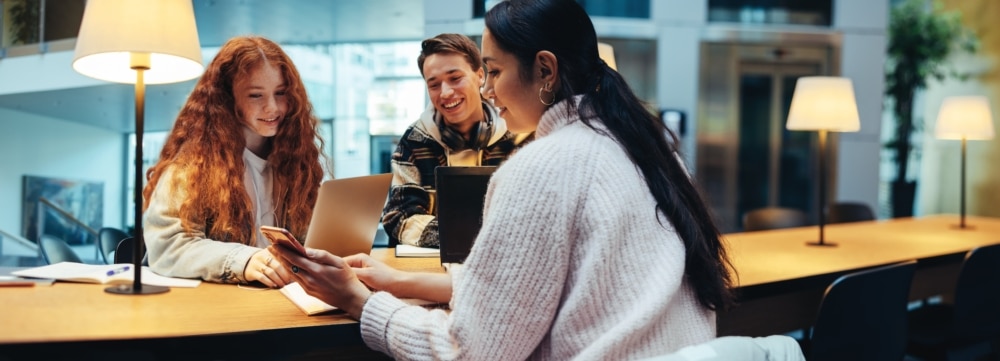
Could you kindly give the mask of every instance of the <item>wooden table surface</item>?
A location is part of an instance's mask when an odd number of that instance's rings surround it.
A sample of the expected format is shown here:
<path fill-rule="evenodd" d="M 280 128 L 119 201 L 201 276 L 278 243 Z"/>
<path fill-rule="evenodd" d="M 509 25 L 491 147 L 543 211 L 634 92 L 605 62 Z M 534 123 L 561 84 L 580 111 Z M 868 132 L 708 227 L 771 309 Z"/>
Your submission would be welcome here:
<path fill-rule="evenodd" d="M 341 313 L 307 316 L 278 291 L 270 289 L 250 289 L 244 286 L 203 282 L 197 288 L 173 288 L 165 294 L 135 296 L 104 293 L 105 285 L 62 282 L 57 282 L 51 286 L 0 288 L 0 344 L 71 341 L 116 340 L 196 336 L 357 323 Z M 396 259 L 391 249 L 373 249 L 372 255 L 400 269 L 415 271 L 443 272 L 438 258 L 416 258 Z"/>
<path fill-rule="evenodd" d="M 818 239 L 818 227 L 729 234 L 725 236 L 733 263 L 737 271 L 742 300 L 741 307 L 719 314 L 720 334 L 767 334 L 807 322 L 813 317 L 823 290 L 835 277 L 850 271 L 909 259 L 929 260 L 951 256 L 944 273 L 927 271 L 925 276 L 937 280 L 930 284 L 947 284 L 957 269 L 961 254 L 979 245 L 1000 243 L 1000 218 L 967 217 L 971 230 L 957 230 L 958 216 L 943 215 L 918 218 L 831 225 L 826 228 L 826 241 L 837 243 L 836 247 L 807 246 L 806 242 Z M 252 290 L 235 286 L 203 282 L 198 288 L 174 288 L 164 295 L 126 296 L 104 293 L 104 285 L 58 282 L 51 286 L 0 288 L 0 345 L 13 345 L 110 340 L 124 341 L 175 338 L 201 338 L 221 335 L 274 334 L 322 329 L 340 334 L 346 343 L 359 343 L 358 324 L 341 313 L 306 316 L 276 290 Z M 399 269 L 414 271 L 443 272 L 438 258 L 394 258 L 393 249 L 374 249 L 372 255 Z M 788 318 L 785 323 L 774 320 L 778 316 Z"/>

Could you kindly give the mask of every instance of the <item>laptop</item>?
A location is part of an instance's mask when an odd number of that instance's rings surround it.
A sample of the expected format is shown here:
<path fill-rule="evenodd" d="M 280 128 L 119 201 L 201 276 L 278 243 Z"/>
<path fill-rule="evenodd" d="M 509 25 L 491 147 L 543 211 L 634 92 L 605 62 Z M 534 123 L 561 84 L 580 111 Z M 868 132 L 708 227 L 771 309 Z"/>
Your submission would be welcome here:
<path fill-rule="evenodd" d="M 305 246 L 325 250 L 337 256 L 343 257 L 359 253 L 370 253 L 379 223 L 383 207 L 386 201 L 392 177 L 391 173 L 329 180 L 321 185 L 306 237 Z"/>
<path fill-rule="evenodd" d="M 435 168 L 436 186 L 436 215 L 438 223 L 440 258 L 442 264 L 453 263 L 462 263 L 468 255 L 482 225 L 482 217 L 487 187 L 491 177 L 497 167 L 493 166 L 485 166 L 465 167 L 454 166 Z"/>

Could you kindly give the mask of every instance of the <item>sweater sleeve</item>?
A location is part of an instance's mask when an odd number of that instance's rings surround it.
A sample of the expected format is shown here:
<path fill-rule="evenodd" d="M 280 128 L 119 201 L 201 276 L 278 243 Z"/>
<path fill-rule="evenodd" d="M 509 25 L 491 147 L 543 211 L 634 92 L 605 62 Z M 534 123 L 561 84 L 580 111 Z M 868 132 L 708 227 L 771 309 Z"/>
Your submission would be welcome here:
<path fill-rule="evenodd" d="M 179 214 L 179 209 L 186 193 L 182 186 L 173 182 L 172 172 L 167 171 L 160 179 L 152 195 L 147 209 L 144 214 L 144 237 L 148 250 L 150 267 L 156 273 L 170 277 L 193 278 L 200 278 L 206 281 L 231 283 L 244 282 L 243 275 L 246 264 L 258 248 L 236 243 L 218 241 L 206 238 L 205 229 L 193 229 L 191 233 L 184 232 Z"/>
<path fill-rule="evenodd" d="M 372 298 L 366 306 L 362 318 L 362 333 L 367 344 L 398 359 L 523 359 L 532 354 L 546 336 L 556 316 L 568 272 L 575 213 L 586 182 L 552 182 L 553 179 L 565 179 L 580 176 L 565 174 L 566 167 L 555 166 L 566 160 L 553 157 L 551 149 L 535 156 L 513 157 L 495 173 L 489 187 L 483 224 L 472 251 L 459 277 L 453 277 L 454 289 L 450 314 L 402 306 L 387 295 Z M 577 153 L 566 156 L 587 156 Z M 577 173 L 589 170 L 577 168 Z"/>

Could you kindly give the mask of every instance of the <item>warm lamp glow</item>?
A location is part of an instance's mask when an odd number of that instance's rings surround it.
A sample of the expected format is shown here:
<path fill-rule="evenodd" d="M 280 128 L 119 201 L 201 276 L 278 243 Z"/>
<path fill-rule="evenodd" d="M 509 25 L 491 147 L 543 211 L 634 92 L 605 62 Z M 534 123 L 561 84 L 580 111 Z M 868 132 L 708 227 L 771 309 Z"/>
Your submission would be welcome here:
<path fill-rule="evenodd" d="M 940 139 L 950 139 L 985 140 L 994 138 L 994 130 L 991 112 L 988 99 L 983 96 L 955 96 L 945 98 L 940 108 L 936 123 L 935 136 Z"/>
<path fill-rule="evenodd" d="M 847 78 L 815 76 L 816 77 L 800 77 L 797 81 L 788 116 L 786 128 L 790 130 L 824 130 L 842 132 L 851 132 L 860 130 L 860 121 L 851 80 Z"/>
<path fill-rule="evenodd" d="M 158 84 L 178 82 L 195 78 L 202 73 L 201 50 L 191 0 L 87 0 L 78 36 L 72 67 L 79 73 L 97 79 L 121 83 L 135 84 L 135 126 L 133 204 L 134 208 L 133 261 L 133 282 L 131 286 L 117 285 L 105 288 L 106 293 L 132 295 L 166 293 L 170 288 L 142 284 L 141 262 L 144 254 L 142 218 L 143 160 L 142 150 L 144 126 L 145 84 Z"/>
<path fill-rule="evenodd" d="M 132 66 L 145 67 L 144 80 L 145 84 L 159 84 L 185 81 L 199 76 L 203 70 L 201 51 L 191 0 L 88 0 L 77 40 L 72 68 L 85 76 L 107 81 L 132 84 L 136 82 L 136 73 Z"/>
<path fill-rule="evenodd" d="M 613 48 L 610 44 L 604 43 L 598 43 L 598 49 L 600 58 L 605 61 L 610 68 L 617 71 L 616 62 Z"/>

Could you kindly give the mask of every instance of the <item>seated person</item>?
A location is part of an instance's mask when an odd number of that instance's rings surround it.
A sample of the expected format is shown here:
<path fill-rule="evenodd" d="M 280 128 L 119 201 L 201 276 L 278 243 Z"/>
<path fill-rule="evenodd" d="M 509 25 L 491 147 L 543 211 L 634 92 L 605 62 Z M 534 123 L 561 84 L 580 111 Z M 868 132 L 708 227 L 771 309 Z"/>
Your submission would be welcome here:
<path fill-rule="evenodd" d="M 521 139 L 508 131 L 504 120 L 499 117 L 495 109 L 483 100 L 479 90 L 485 79 L 477 46 L 470 38 L 459 34 L 442 34 L 422 41 L 422 50 L 416 61 L 426 82 L 431 104 L 416 121 L 403 134 L 391 160 L 393 179 L 388 201 L 383 211 L 382 222 L 388 236 L 390 248 L 400 243 L 428 247 L 438 247 L 437 223 L 434 214 L 435 168 L 439 166 L 496 166 L 505 161 L 520 143 Z"/>
<path fill-rule="evenodd" d="M 147 172 L 148 182 L 143 192 L 146 208 L 144 212 L 144 235 L 151 269 L 161 275 L 227 283 L 245 283 L 257 281 L 269 287 L 279 288 L 287 284 L 290 276 L 265 247 L 271 244 L 258 230 L 263 225 L 283 227 L 303 240 L 325 171 L 320 162 L 322 140 L 317 131 L 319 120 L 314 114 L 299 74 L 290 58 L 275 42 L 256 36 L 239 36 L 225 43 L 199 80 L 180 112 L 155 165 Z"/>

